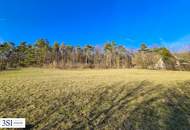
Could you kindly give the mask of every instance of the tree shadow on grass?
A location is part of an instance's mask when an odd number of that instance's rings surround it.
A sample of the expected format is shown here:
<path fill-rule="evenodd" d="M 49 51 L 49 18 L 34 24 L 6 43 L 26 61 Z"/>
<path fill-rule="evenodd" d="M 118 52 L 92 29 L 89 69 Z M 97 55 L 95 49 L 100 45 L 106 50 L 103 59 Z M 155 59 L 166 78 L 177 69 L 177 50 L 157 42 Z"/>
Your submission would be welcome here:
<path fill-rule="evenodd" d="M 167 129 L 172 130 L 189 130 L 190 128 L 190 82 L 187 82 L 183 84 L 178 84 L 178 88 L 177 86 L 175 90 L 174 89 L 170 89 L 166 92 L 165 96 L 166 100 L 166 103 L 165 103 L 167 107 L 169 112 L 168 111 L 168 116 L 166 120 L 167 128 Z"/>
<path fill-rule="evenodd" d="M 179 83 L 174 87 L 170 88 L 166 90 L 158 96 L 156 96 L 144 101 L 140 104 L 136 106 L 136 107 L 126 118 L 122 123 L 120 129 L 135 130 L 164 130 L 189 130 L 190 128 L 190 82 L 185 82 L 187 83 Z"/>
<path fill-rule="evenodd" d="M 60 103 L 54 108 L 50 107 L 50 108 L 44 117 L 39 118 L 39 120 L 35 122 L 33 129 L 47 130 L 52 129 L 56 130 L 60 129 L 75 130 L 81 130 L 85 129 L 90 130 L 101 130 L 106 129 L 113 130 L 111 129 L 128 130 L 186 130 L 190 129 L 190 82 L 183 83 L 179 83 L 174 86 L 170 87 L 160 84 L 156 84 L 146 81 L 138 82 L 127 83 L 121 82 L 110 85 L 112 86 L 99 87 L 95 88 L 86 92 L 80 93 L 73 93 L 68 96 L 60 98 L 59 101 Z M 87 102 L 78 103 L 80 96 L 84 96 L 82 99 L 89 98 Z M 53 115 L 57 114 L 57 116 L 52 119 Z M 67 127 L 65 126 L 66 122 L 69 122 Z M 41 127 L 37 127 L 42 124 L 46 124 Z M 63 108 L 64 112 L 60 112 Z"/>
<path fill-rule="evenodd" d="M 123 86 L 119 86 L 116 84 L 112 86 L 117 87 L 118 91 L 112 93 L 112 96 L 106 96 L 104 93 L 104 98 L 99 98 L 99 100 L 95 102 L 96 105 L 90 110 L 86 122 L 81 122 L 73 124 L 73 126 L 69 129 L 82 129 L 86 128 L 91 129 L 106 129 L 104 128 L 112 129 L 120 129 L 119 122 L 114 121 L 114 119 L 119 119 L 119 117 L 115 117 L 117 118 L 113 117 L 118 115 L 116 114 L 119 113 L 124 110 L 127 110 L 129 106 L 129 104 L 139 98 L 139 96 L 144 97 L 142 96 L 150 95 L 155 92 L 160 91 L 160 89 L 159 85 L 156 86 L 152 88 L 153 87 L 149 87 L 148 89 L 148 86 L 152 85 L 152 83 L 145 81 L 141 82 L 125 84 L 121 85 Z M 103 108 L 102 106 L 105 104 L 107 104 L 109 101 L 109 105 L 108 106 Z M 97 95 L 96 95 L 96 96 L 100 97 Z"/>

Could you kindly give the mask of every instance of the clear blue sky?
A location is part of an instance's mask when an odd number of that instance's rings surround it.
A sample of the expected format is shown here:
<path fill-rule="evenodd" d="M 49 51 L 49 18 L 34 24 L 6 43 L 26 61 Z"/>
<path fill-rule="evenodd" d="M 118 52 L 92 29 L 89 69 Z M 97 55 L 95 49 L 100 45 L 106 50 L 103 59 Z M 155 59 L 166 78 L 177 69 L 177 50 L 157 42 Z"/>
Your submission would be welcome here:
<path fill-rule="evenodd" d="M 94 45 L 102 45 L 105 41 L 114 40 L 119 44 L 123 44 L 127 47 L 134 48 L 138 47 L 141 42 L 145 42 L 149 45 L 158 45 L 162 44 L 166 45 L 181 44 L 180 41 L 187 45 L 190 43 L 190 0 L 0 0 L 0 41 L 12 41 L 17 44 L 21 41 L 25 41 L 32 43 L 39 38 L 47 38 L 51 43 L 55 41 L 68 43 L 74 45 L 84 45 L 90 43 Z"/>

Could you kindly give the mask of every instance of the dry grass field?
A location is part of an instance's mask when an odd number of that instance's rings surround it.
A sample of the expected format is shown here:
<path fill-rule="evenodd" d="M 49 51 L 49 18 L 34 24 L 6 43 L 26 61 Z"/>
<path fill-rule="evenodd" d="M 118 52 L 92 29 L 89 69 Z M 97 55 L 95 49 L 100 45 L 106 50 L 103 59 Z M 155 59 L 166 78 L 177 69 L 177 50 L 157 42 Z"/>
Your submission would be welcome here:
<path fill-rule="evenodd" d="M 27 125 L 27 129 L 42 130 L 74 130 L 78 129 L 91 130 L 95 129 L 106 130 L 161 130 L 185 130 L 190 129 L 190 72 L 166 71 L 143 70 L 127 69 L 92 70 L 67 70 L 49 69 L 27 68 L 29 69 L 24 69 L 0 72 L 0 117 L 21 117 L 26 118 Z"/>

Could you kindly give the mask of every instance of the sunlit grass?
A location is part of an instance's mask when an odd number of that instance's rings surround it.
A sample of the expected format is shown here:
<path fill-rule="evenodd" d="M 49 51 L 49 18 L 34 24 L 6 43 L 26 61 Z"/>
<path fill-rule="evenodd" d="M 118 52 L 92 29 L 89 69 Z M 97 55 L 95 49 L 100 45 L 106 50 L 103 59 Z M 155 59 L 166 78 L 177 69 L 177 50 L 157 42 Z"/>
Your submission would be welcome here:
<path fill-rule="evenodd" d="M 190 128 L 189 116 L 190 112 L 190 72 L 145 70 L 127 69 L 116 69 L 100 70 L 102 69 L 92 70 L 88 69 L 76 70 L 43 69 L 37 68 L 30 68 L 26 69 L 15 70 L 0 72 L 0 117 L 22 117 L 26 118 L 28 126 L 34 129 L 89 129 L 91 128 L 98 129 L 165 129 Z"/>

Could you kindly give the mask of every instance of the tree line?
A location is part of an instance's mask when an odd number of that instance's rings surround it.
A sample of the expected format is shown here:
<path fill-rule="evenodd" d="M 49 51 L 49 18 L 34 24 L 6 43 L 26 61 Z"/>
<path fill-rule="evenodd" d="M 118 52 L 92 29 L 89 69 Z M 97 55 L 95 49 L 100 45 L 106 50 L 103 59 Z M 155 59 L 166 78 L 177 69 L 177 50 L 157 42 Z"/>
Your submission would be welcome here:
<path fill-rule="evenodd" d="M 17 46 L 12 42 L 6 42 L 0 43 L 0 71 L 8 68 L 25 67 L 33 66 L 40 67 L 45 67 L 68 68 L 131 68 L 136 66 L 140 66 L 142 68 L 147 68 L 155 64 L 161 56 L 163 59 L 168 60 L 173 56 L 170 51 L 166 48 L 153 48 L 151 49 L 146 46 L 146 44 L 142 44 L 138 51 L 134 52 L 130 51 L 122 45 L 117 45 L 115 41 L 106 42 L 103 47 L 99 47 L 88 44 L 85 47 L 67 45 L 63 43 L 59 44 L 57 41 L 51 46 L 49 42 L 45 39 L 38 39 L 35 43 L 31 45 L 26 42 L 22 42 Z"/>

